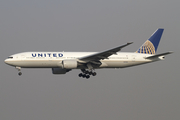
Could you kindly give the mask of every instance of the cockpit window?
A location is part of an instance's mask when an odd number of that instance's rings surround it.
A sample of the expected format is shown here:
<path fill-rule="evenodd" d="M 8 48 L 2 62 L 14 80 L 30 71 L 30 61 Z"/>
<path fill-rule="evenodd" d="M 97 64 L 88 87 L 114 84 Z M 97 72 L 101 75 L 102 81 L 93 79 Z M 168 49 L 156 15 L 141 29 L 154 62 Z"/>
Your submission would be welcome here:
<path fill-rule="evenodd" d="M 9 59 L 13 59 L 13 57 L 8 57 Z"/>

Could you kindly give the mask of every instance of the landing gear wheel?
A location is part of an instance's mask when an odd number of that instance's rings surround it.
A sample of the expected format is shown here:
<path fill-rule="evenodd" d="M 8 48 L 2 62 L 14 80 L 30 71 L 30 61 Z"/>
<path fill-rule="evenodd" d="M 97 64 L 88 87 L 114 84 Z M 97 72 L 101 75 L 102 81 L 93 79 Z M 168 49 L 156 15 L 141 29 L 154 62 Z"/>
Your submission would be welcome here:
<path fill-rule="evenodd" d="M 17 74 L 20 76 L 23 74 L 20 72 Z"/>
<path fill-rule="evenodd" d="M 87 80 L 89 78 L 91 77 L 88 75 L 86 75 Z"/>
<path fill-rule="evenodd" d="M 89 72 L 89 75 L 92 75 L 92 72 Z"/>
<path fill-rule="evenodd" d="M 85 74 L 89 74 L 89 71 L 85 71 Z"/>
<path fill-rule="evenodd" d="M 79 77 L 82 77 L 83 74 L 81 73 L 80 72 Z"/>
<path fill-rule="evenodd" d="M 84 78 L 89 79 L 91 75 L 94 76 L 98 75 L 97 74 L 96 72 L 93 72 L 93 69 L 85 70 L 87 69 L 81 69 L 82 73 L 81 73 L 77 76 Z"/>
<path fill-rule="evenodd" d="M 95 72 L 93 72 L 92 75 L 95 76 L 98 74 Z"/>
<path fill-rule="evenodd" d="M 86 74 L 82 74 L 82 77 L 85 78 L 86 76 Z"/>

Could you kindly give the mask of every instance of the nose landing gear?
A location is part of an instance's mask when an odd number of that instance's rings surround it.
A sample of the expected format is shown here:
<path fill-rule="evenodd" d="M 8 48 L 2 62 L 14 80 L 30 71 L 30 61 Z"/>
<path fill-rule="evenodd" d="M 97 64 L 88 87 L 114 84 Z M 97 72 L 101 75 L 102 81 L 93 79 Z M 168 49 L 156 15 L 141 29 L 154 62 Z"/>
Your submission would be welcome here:
<path fill-rule="evenodd" d="M 21 76 L 22 75 L 21 68 L 22 67 L 16 67 L 18 66 L 14 67 L 19 71 L 18 75 Z"/>

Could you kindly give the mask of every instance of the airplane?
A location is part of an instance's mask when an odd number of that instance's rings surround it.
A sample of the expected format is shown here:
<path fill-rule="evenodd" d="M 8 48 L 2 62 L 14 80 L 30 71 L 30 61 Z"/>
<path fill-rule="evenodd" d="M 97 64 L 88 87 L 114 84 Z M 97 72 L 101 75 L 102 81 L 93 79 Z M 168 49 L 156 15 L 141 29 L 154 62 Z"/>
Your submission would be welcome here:
<path fill-rule="evenodd" d="M 164 29 L 160 28 L 155 31 L 147 41 L 135 52 L 119 52 L 121 49 L 133 43 L 134 42 L 129 42 L 120 46 L 107 50 L 100 52 L 24 52 L 15 54 L 8 57 L 4 62 L 9 65 L 14 67 L 19 71 L 18 76 L 22 75 L 21 68 L 52 68 L 52 73 L 55 74 L 65 74 L 70 71 L 74 69 L 81 69 L 81 73 L 77 76 L 89 79 L 92 74 L 92 76 L 96 76 L 96 74 L 95 69 L 110 68 L 124 68 L 139 65 L 153 62 L 157 61 L 164 60 L 164 56 L 173 53 L 171 51 L 159 54 L 155 54 L 157 50 Z"/>

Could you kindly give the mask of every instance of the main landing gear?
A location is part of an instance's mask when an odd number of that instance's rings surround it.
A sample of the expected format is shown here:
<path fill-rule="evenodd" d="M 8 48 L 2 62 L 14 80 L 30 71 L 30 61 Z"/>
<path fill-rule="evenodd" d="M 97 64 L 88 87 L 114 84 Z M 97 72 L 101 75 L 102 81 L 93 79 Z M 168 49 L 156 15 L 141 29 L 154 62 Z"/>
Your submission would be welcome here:
<path fill-rule="evenodd" d="M 16 67 L 18 66 L 14 67 L 19 71 L 18 75 L 21 76 L 22 75 L 21 68 L 22 67 Z"/>
<path fill-rule="evenodd" d="M 95 76 L 96 76 L 97 73 L 96 72 L 92 72 L 92 70 L 90 71 L 83 69 L 81 69 L 82 73 L 79 74 L 79 77 L 88 78 L 86 79 L 90 78 L 90 75 Z"/>

